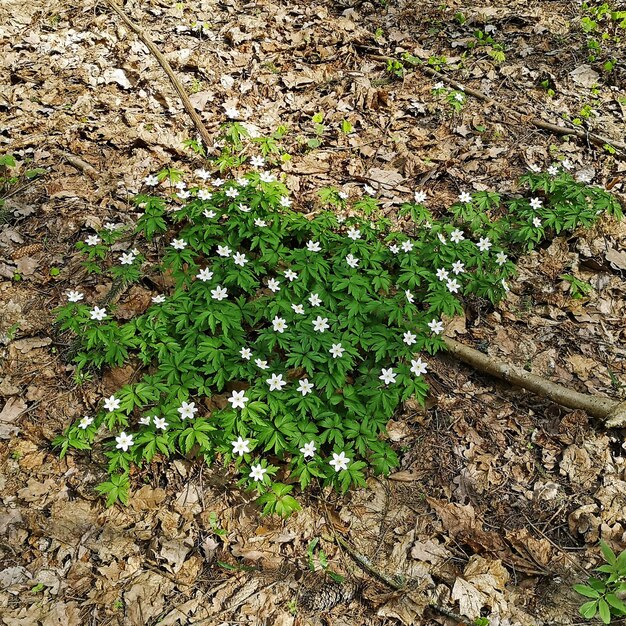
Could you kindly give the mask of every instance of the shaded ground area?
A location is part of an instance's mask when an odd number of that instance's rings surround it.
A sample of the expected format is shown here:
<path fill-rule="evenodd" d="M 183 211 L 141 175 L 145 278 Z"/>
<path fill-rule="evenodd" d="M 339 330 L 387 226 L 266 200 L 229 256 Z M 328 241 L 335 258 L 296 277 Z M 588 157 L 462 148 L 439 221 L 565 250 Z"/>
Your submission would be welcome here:
<path fill-rule="evenodd" d="M 370 479 L 368 490 L 339 495 L 317 490 L 303 497 L 303 510 L 289 520 L 260 517 L 251 494 L 238 492 L 226 471 L 185 460 L 148 465 L 133 476 L 135 493 L 128 509 L 106 509 L 92 491 L 105 472 L 101 457 L 75 454 L 60 462 L 49 440 L 136 374 L 132 368 L 104 372 L 103 377 L 77 387 L 63 345 L 53 333 L 51 310 L 77 285 L 95 302 L 111 288 L 84 271 L 73 245 L 107 222 L 132 223 L 136 216 L 129 201 L 145 176 L 169 164 L 190 172 L 201 163 L 182 143 L 196 134 L 159 65 L 102 3 L 8 1 L 0 5 L 0 152 L 13 152 L 22 169 L 45 167 L 45 176 L 10 187 L 0 229 L 0 623 L 10 626 L 96 624 L 438 624 L 455 622 L 427 607 L 429 600 L 470 618 L 489 614 L 492 625 L 576 623 L 579 600 L 571 590 L 598 561 L 598 537 L 625 548 L 626 492 L 623 432 L 603 432 L 582 413 L 570 412 L 480 376 L 443 356 L 430 362 L 431 399 L 425 409 L 410 404 L 389 422 L 389 433 L 402 457 L 400 470 L 387 479 Z M 227 107 L 235 106 L 250 130 L 267 136 L 281 123 L 290 127 L 282 146 L 293 158 L 281 166 L 302 210 L 315 206 L 317 189 L 330 183 L 357 197 L 370 184 L 392 217 L 417 188 L 427 190 L 431 207 L 446 207 L 461 190 L 516 191 L 516 178 L 529 167 L 567 158 L 576 172 L 610 188 L 622 199 L 625 162 L 619 153 L 542 132 L 473 97 L 454 113 L 443 95 L 432 94 L 435 81 L 402 59 L 406 52 L 505 103 L 552 122 L 565 119 L 623 141 L 626 98 L 619 26 L 603 18 L 591 31 L 583 18 L 594 18 L 569 2 L 495 2 L 485 7 L 393 2 L 174 2 L 128 1 L 124 8 L 145 29 L 170 61 L 210 131 L 217 134 Z M 624 399 L 626 228 L 606 220 L 594 230 L 561 240 L 524 258 L 506 301 L 495 309 L 468 301 L 465 316 L 448 322 L 450 335 L 572 388 Z M 380 573 L 405 585 L 400 593 L 364 571 L 334 539 L 340 535 Z M 131 316 L 149 300 L 150 285 L 133 287 L 120 302 L 121 315 Z M 577 300 L 563 274 L 575 275 L 593 288 Z M 312 115 L 323 112 L 325 132 L 316 133 Z M 403 63 L 388 72 L 382 55 Z M 334 584 L 328 570 L 346 576 L 344 585 Z M 355 133 L 340 132 L 344 118 L 354 126 Z"/>

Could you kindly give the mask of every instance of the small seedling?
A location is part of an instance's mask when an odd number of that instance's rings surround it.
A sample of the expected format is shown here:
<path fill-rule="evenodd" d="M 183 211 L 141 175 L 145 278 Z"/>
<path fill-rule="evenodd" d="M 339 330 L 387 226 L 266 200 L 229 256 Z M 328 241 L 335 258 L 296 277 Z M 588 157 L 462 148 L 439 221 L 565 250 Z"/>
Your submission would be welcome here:
<path fill-rule="evenodd" d="M 404 65 L 400 60 L 394 59 L 387 59 L 386 73 L 396 78 L 402 79 L 406 73 L 406 69 Z"/>
<path fill-rule="evenodd" d="M 322 143 L 323 137 L 327 129 L 325 124 L 323 123 L 324 117 L 324 112 L 318 112 L 312 116 L 313 128 L 314 128 L 315 136 L 311 138 L 307 141 L 307 145 L 311 148 L 316 148 L 320 147 Z"/>
<path fill-rule="evenodd" d="M 350 121 L 346 119 L 345 118 L 342 122 L 341 129 L 342 133 L 346 134 L 347 135 L 353 132 L 354 132 L 354 127 Z"/>
<path fill-rule="evenodd" d="M 317 571 L 319 565 L 324 573 L 337 583 L 341 583 L 345 580 L 344 576 L 333 571 L 329 566 L 329 561 L 328 557 L 322 548 L 318 547 L 319 541 L 319 537 L 315 537 L 309 544 L 307 548 L 307 560 L 309 568 L 312 572 Z"/>
<path fill-rule="evenodd" d="M 46 172 L 41 168 L 27 169 L 18 174 L 18 163 L 12 154 L 0 155 L 0 225 L 8 220 L 8 214 L 4 212 L 5 199 L 9 196 L 26 187 L 34 180 Z"/>
<path fill-rule="evenodd" d="M 221 537 L 225 536 L 227 533 L 226 529 L 221 528 L 217 515 L 213 510 L 209 515 L 209 519 L 208 520 L 211 531 L 218 536 Z"/>
<path fill-rule="evenodd" d="M 434 69 L 439 72 L 443 70 L 447 63 L 447 58 L 444 56 L 433 55 L 429 57 L 427 64 Z"/>
<path fill-rule="evenodd" d="M 202 144 L 198 140 L 192 139 L 187 140 L 183 141 L 183 146 L 192 150 L 196 154 L 205 157 L 206 153 Z"/>
<path fill-rule="evenodd" d="M 578 299 L 582 299 L 589 295 L 592 290 L 592 286 L 588 283 L 581 280 L 572 275 L 564 274 L 559 277 L 568 283 L 569 283 L 570 292 L 573 298 Z"/>

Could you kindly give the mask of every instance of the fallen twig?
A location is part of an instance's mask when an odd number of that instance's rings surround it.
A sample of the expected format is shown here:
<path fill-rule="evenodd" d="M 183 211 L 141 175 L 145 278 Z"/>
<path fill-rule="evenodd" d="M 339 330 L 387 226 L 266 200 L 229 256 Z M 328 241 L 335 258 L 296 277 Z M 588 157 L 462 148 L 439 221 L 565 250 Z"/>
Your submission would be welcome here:
<path fill-rule="evenodd" d="M 362 569 L 369 575 L 379 580 L 389 587 L 397 591 L 403 590 L 406 585 L 394 579 L 375 569 L 367 557 L 359 553 L 353 548 L 348 543 L 345 539 L 336 533 L 334 535 L 335 540 L 349 555 L 357 564 Z"/>
<path fill-rule="evenodd" d="M 531 124 L 539 128 L 561 135 L 573 135 L 599 146 L 609 145 L 621 151 L 626 153 L 626 143 L 591 132 L 586 132 L 578 128 L 567 127 L 545 121 L 509 104 L 504 104 L 492 98 L 483 92 L 466 86 L 455 79 L 451 78 L 424 64 L 415 62 L 412 67 L 418 67 L 425 73 L 442 81 L 458 90 L 484 101 L 497 108 L 513 115 L 520 120 Z M 370 55 L 372 58 L 383 61 L 393 60 L 393 57 L 382 55 Z"/>
<path fill-rule="evenodd" d="M 139 26 L 135 24 L 115 2 L 114 0 L 103 0 L 124 22 L 139 38 L 156 58 L 159 63 L 168 76 L 174 88 L 178 94 L 186 111 L 191 118 L 198 132 L 201 136 L 205 146 L 210 147 L 213 143 L 213 139 L 196 111 L 187 94 L 183 86 L 178 79 L 167 60 L 152 41 Z"/>
<path fill-rule="evenodd" d="M 56 153 L 65 160 L 69 164 L 88 175 L 88 176 L 94 180 L 98 178 L 99 174 L 95 168 L 91 165 L 82 159 L 70 153 L 65 152 L 60 150 Z"/>
<path fill-rule="evenodd" d="M 514 365 L 500 361 L 450 338 L 444 337 L 447 348 L 452 355 L 481 372 L 487 373 L 551 400 L 564 407 L 583 410 L 593 417 L 602 420 L 607 428 L 626 427 L 626 402 L 621 402 L 602 397 L 579 393 L 561 385 L 554 383 Z"/>
<path fill-rule="evenodd" d="M 395 591 L 402 591 L 406 590 L 406 583 L 399 582 L 374 568 L 369 559 L 357 551 L 344 539 L 336 533 L 334 533 L 335 540 L 347 553 L 356 563 L 359 567 L 369 575 L 379 580 Z M 455 620 L 460 624 L 465 624 L 468 620 L 462 616 L 439 605 L 431 600 L 428 605 L 431 609 L 447 617 Z"/>

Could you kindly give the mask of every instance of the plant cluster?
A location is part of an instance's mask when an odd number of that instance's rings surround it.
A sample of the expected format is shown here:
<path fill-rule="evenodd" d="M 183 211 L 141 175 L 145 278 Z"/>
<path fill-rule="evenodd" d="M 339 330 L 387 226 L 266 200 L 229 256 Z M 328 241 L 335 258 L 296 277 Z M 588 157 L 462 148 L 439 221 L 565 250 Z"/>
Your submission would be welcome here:
<path fill-rule="evenodd" d="M 582 15 L 581 20 L 581 26 L 587 37 L 588 60 L 592 63 L 598 63 L 600 68 L 608 75 L 613 70 L 619 61 L 609 50 L 609 44 L 618 45 L 622 43 L 626 26 L 626 10 L 618 10 L 607 2 L 599 3 L 583 2 L 581 8 Z"/>
<path fill-rule="evenodd" d="M 321 190 L 325 208 L 311 219 L 293 209 L 287 188 L 265 167 L 263 156 L 254 156 L 248 174 L 228 179 L 201 169 L 188 187 L 175 170 L 165 170 L 145 180 L 146 190 L 134 200 L 143 212 L 132 236 L 112 223 L 79 243 L 88 271 L 104 273 L 127 285 L 147 274 L 161 273 L 165 291 L 154 295 L 150 308 L 128 323 L 116 320 L 114 305 L 88 304 L 78 287 L 67 294 L 68 302 L 56 309 L 59 328 L 74 333 L 81 347 L 75 357 L 77 380 L 95 369 L 132 362 L 143 366 L 143 377 L 106 398 L 98 409 L 67 428 L 55 441 L 64 455 L 70 448 L 88 449 L 96 442 L 105 448 L 110 478 L 99 487 L 109 503 L 128 501 L 131 467 L 174 455 L 233 462 L 244 486 L 257 489 L 265 512 L 287 515 L 299 506 L 291 494 L 295 482 L 305 489 L 313 480 L 342 490 L 365 484 L 366 469 L 385 474 L 399 462 L 385 435 L 385 426 L 401 403 L 412 397 L 423 403 L 427 393 L 428 356 L 444 348 L 442 318 L 462 312 L 462 296 L 472 294 L 497 302 L 516 268 L 506 247 L 518 244 L 530 249 L 548 234 L 590 224 L 602 210 L 620 216 L 619 206 L 606 192 L 575 181 L 566 170 L 528 174 L 524 179 L 534 196 L 505 199 L 492 192 L 462 193 L 448 215 L 438 218 L 427 209 L 427 195 L 421 191 L 401 211 L 414 222 L 409 236 L 378 214 L 378 201 L 367 193 L 353 202 L 335 188 Z M 156 239 L 166 247 L 158 265 L 150 266 L 141 250 Z M 127 251 L 112 253 L 112 243 L 118 249 L 127 240 Z"/>
<path fill-rule="evenodd" d="M 319 544 L 320 538 L 316 537 L 308 544 L 306 552 L 308 566 L 311 572 L 315 572 L 320 569 L 334 581 L 337 583 L 343 583 L 346 577 L 330 569 L 330 560 L 325 552 Z"/>
<path fill-rule="evenodd" d="M 325 119 L 325 115 L 323 111 L 317 111 L 311 118 L 311 123 L 309 126 L 312 130 L 312 135 L 308 137 L 300 136 L 297 139 L 299 143 L 311 149 L 318 148 L 333 135 L 338 140 L 342 135 L 346 136 L 354 132 L 354 126 L 348 119 L 344 119 L 334 129 Z"/>
<path fill-rule="evenodd" d="M 431 55 L 427 61 L 427 65 L 431 67 L 438 72 L 445 70 L 448 64 L 448 59 L 443 55 Z"/>
<path fill-rule="evenodd" d="M 626 593 L 626 549 L 618 557 L 604 541 L 600 541 L 600 547 L 606 563 L 598 567 L 595 571 L 599 573 L 599 577 L 592 577 L 588 579 L 587 584 L 578 584 L 573 587 L 575 591 L 589 600 L 580 606 L 579 613 L 587 619 L 594 619 L 597 615 L 604 624 L 610 624 L 613 617 L 622 618 L 626 617 L 626 604 L 622 599 Z"/>
<path fill-rule="evenodd" d="M 496 42 L 492 35 L 496 32 L 496 27 L 493 25 L 486 25 L 483 30 L 479 29 L 475 29 L 472 34 L 472 39 L 469 40 L 466 47 L 471 50 L 482 48 L 486 50 L 488 55 L 498 63 L 502 63 L 506 60 L 505 47 L 503 43 Z"/>
<path fill-rule="evenodd" d="M 397 59 L 391 59 L 391 58 L 387 60 L 386 71 L 390 76 L 401 79 L 404 78 L 407 71 L 402 61 Z"/>
<path fill-rule="evenodd" d="M 442 82 L 438 82 L 433 87 L 433 94 L 436 96 L 443 96 L 448 104 L 452 109 L 456 113 L 460 112 L 465 104 L 467 99 L 467 97 L 462 90 L 446 88 L 445 84 Z"/>
<path fill-rule="evenodd" d="M 400 59 L 388 58 L 385 70 L 390 77 L 398 79 L 403 79 L 409 71 L 408 67 L 414 67 L 422 64 L 421 59 L 405 51 Z"/>

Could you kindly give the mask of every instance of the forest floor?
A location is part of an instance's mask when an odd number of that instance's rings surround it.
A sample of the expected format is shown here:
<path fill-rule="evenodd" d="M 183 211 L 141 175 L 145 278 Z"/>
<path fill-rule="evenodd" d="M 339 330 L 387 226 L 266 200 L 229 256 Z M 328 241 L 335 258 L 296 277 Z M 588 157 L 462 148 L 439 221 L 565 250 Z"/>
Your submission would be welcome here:
<path fill-rule="evenodd" d="M 269 626 L 314 625 L 453 624 L 457 622 L 428 607 L 429 599 L 468 620 L 487 615 L 490 626 L 580 623 L 581 598 L 571 590 L 599 563 L 599 537 L 621 550 L 626 546 L 626 456 L 623 431 L 608 432 L 582 412 L 570 411 L 479 374 L 443 355 L 431 361 L 429 402 L 425 408 L 409 404 L 389 422 L 388 432 L 401 457 L 401 468 L 388 478 L 369 478 L 368 489 L 339 494 L 318 490 L 301 496 L 302 510 L 287 520 L 261 516 L 252 495 L 239 490 L 227 470 L 187 460 L 154 463 L 136 479 L 130 506 L 106 508 L 93 489 L 105 472 L 97 458 L 75 452 L 61 461 L 49 442 L 67 426 L 132 377 L 134 370 L 120 367 L 78 387 L 53 327 L 53 309 L 64 301 L 66 290 L 79 286 L 97 301 L 111 286 L 84 272 L 74 244 L 107 222 L 132 224 L 137 217 L 130 199 L 146 176 L 168 166 L 192 172 L 202 161 L 182 144 L 197 135 L 160 65 L 102 1 L 4 0 L 0 6 L 0 153 L 13 153 L 21 173 L 36 167 L 46 170 L 40 177 L 10 186 L 0 233 L 0 623 L 9 626 L 265 624 Z M 283 123 L 290 129 L 282 144 L 293 157 L 281 167 L 298 206 L 309 211 L 320 187 L 332 184 L 355 196 L 370 184 L 390 216 L 419 189 L 427 190 L 430 206 L 448 206 L 462 190 L 518 191 L 517 178 L 529 168 L 568 159 L 573 171 L 609 188 L 624 201 L 625 156 L 582 139 L 551 134 L 532 125 L 532 116 L 563 125 L 566 118 L 618 141 L 624 139 L 626 31 L 617 21 L 585 11 L 575 2 L 510 0 L 487 3 L 324 0 L 313 2 L 210 0 L 129 0 L 124 8 L 165 54 L 212 134 L 226 121 L 225 107 L 236 106 L 249 129 L 267 136 Z M 523 258 L 507 298 L 495 308 L 473 301 L 446 328 L 450 336 L 575 390 L 626 399 L 626 226 L 607 219 L 592 230 L 561 238 Z M 486 101 L 469 96 L 458 113 L 432 88 L 437 80 L 407 62 L 390 73 L 382 56 L 402 60 L 405 53 L 442 67 L 443 72 L 502 103 L 528 112 L 522 120 Z M 149 286 L 136 286 L 121 298 L 119 314 L 132 316 L 149 302 Z M 379 573 L 406 584 L 396 591 L 357 564 L 335 538 L 341 537 Z M 562 275 L 572 275 L 592 286 L 588 294 L 576 299 Z M 322 112 L 326 129 L 318 137 L 311 116 Z M 354 126 L 353 134 L 340 132 L 344 118 Z M 334 583 L 329 572 L 346 577 L 343 584 Z"/>

